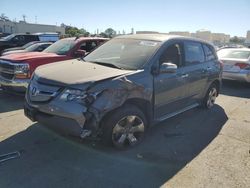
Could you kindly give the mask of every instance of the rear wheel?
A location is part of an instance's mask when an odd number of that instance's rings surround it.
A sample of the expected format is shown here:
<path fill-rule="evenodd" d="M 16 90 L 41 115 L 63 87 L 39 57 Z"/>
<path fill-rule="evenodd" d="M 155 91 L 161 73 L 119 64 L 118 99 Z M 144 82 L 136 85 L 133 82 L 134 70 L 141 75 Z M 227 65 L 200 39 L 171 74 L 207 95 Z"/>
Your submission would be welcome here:
<path fill-rule="evenodd" d="M 140 109 L 133 105 L 127 105 L 114 111 L 104 122 L 102 127 L 103 129 L 103 133 L 102 138 L 103 142 L 109 145 L 112 145 L 117 148 L 122 149 L 130 147 L 138 144 L 142 139 L 143 138 L 146 127 L 147 122 L 146 121 L 145 115 L 143 113 Z"/>
<path fill-rule="evenodd" d="M 215 103 L 216 98 L 218 95 L 218 89 L 216 85 L 214 84 L 212 84 L 209 88 L 205 97 L 203 101 L 203 107 L 209 109 L 213 107 Z"/>

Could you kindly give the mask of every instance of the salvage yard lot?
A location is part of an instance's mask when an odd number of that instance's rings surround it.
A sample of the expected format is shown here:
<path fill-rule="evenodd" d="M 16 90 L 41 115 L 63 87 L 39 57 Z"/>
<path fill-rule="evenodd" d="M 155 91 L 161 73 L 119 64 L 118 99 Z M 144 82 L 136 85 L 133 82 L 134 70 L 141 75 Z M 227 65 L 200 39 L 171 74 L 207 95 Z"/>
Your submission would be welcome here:
<path fill-rule="evenodd" d="M 154 127 L 149 131 L 141 144 L 129 150 L 119 151 L 104 147 L 94 141 L 81 141 L 77 139 L 58 135 L 37 123 L 33 123 L 23 115 L 23 97 L 8 95 L 0 91 L 0 155 L 8 152 L 17 151 L 21 152 L 21 157 L 0 164 L 0 188 L 29 187 L 102 187 L 208 187 L 249 187 L 250 181 L 250 85 L 232 82 L 225 82 L 220 95 L 217 99 L 215 107 L 208 111 L 197 108 L 165 121 Z"/>

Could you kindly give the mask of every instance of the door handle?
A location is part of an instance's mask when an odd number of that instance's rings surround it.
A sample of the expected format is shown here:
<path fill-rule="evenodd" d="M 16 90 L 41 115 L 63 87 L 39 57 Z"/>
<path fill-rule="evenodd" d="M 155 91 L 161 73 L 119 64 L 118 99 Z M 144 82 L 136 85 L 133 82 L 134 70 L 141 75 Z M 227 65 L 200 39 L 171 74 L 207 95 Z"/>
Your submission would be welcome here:
<path fill-rule="evenodd" d="M 212 70 L 212 68 L 211 67 L 207 67 L 207 70 Z"/>
<path fill-rule="evenodd" d="M 181 78 L 186 78 L 190 75 L 186 74 L 183 74 L 182 73 Z"/>

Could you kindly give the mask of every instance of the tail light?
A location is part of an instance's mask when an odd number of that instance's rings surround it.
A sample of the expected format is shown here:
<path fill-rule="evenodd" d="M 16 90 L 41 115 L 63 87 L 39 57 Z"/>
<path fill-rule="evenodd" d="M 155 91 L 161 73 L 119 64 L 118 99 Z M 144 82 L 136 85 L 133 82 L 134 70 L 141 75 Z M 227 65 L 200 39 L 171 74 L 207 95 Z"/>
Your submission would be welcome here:
<path fill-rule="evenodd" d="M 250 69 L 250 64 L 244 63 L 236 63 L 235 66 L 237 66 L 241 69 Z"/>

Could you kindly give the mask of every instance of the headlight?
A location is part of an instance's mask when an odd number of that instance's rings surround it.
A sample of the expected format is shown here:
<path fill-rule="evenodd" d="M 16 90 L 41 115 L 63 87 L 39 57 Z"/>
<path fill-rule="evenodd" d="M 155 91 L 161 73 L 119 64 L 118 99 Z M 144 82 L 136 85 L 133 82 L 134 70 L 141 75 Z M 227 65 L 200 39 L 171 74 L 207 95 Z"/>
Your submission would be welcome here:
<path fill-rule="evenodd" d="M 16 74 L 23 74 L 23 73 L 27 74 L 29 71 L 29 64 L 16 64 L 14 70 Z"/>
<path fill-rule="evenodd" d="M 94 102 L 94 100 L 95 100 L 97 96 L 100 92 L 91 93 L 87 93 L 86 91 L 71 89 L 66 89 L 60 97 L 61 100 L 66 101 L 73 101 L 84 104 L 88 104 Z"/>
<path fill-rule="evenodd" d="M 64 91 L 60 98 L 61 99 L 65 101 L 74 101 L 81 100 L 85 98 L 86 98 L 87 94 L 86 96 L 86 92 L 79 90 L 68 89 Z"/>

